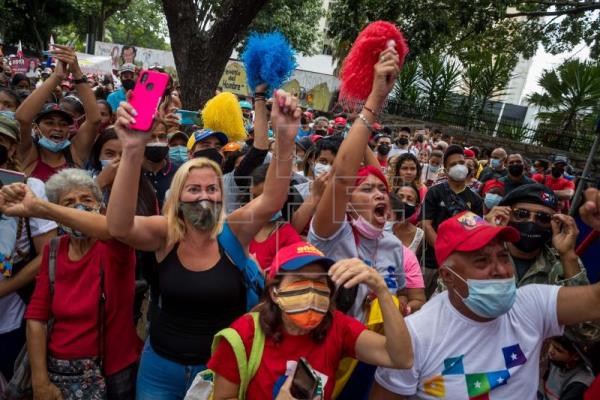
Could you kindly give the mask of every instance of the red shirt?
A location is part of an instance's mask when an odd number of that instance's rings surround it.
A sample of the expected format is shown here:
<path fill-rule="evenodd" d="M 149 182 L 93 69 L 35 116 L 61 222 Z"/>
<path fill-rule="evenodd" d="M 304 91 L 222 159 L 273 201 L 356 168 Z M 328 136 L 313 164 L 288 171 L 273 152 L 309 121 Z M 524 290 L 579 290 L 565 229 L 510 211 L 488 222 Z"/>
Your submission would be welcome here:
<path fill-rule="evenodd" d="M 58 167 L 53 167 L 47 164 L 42 161 L 41 157 L 39 157 L 36 163 L 35 167 L 29 176 L 31 177 L 39 179 L 45 183 L 55 174 L 68 167 L 69 167 L 68 162 Z"/>
<path fill-rule="evenodd" d="M 55 357 L 61 359 L 73 359 L 97 356 L 98 352 L 100 277 L 100 261 L 104 268 L 104 289 L 106 297 L 105 310 L 105 354 L 104 365 L 106 374 L 110 375 L 121 370 L 137 360 L 141 351 L 142 343 L 136 333 L 132 315 L 135 289 L 135 254 L 133 249 L 117 241 L 97 241 L 79 261 L 71 261 L 68 256 L 69 236 L 61 237 L 57 254 L 54 293 L 51 308 L 48 276 L 49 246 L 44 247 L 42 263 L 32 298 L 25 314 L 26 319 L 47 321 L 51 312 L 55 319 L 48 345 L 49 352 Z"/>
<path fill-rule="evenodd" d="M 600 374 L 594 381 L 584 395 L 584 400 L 589 400 L 600 399 Z"/>
<path fill-rule="evenodd" d="M 302 240 L 290 223 L 284 223 L 276 230 L 263 242 L 257 242 L 256 240 L 252 240 L 249 246 L 249 253 L 255 256 L 261 268 L 264 270 L 270 267 L 275 255 L 279 249 L 298 242 Z"/>
<path fill-rule="evenodd" d="M 563 177 L 555 178 L 550 175 L 534 174 L 532 177 L 533 180 L 537 182 L 545 185 L 549 188 L 554 191 L 560 190 L 575 189 L 575 183 Z"/>
<path fill-rule="evenodd" d="M 340 312 L 335 310 L 332 324 L 325 340 L 321 343 L 315 343 L 309 335 L 294 336 L 284 333 L 282 342 L 276 344 L 270 336 L 265 339 L 265 345 L 261 363 L 255 376 L 249 384 L 246 394 L 248 400 L 257 399 L 261 400 L 275 398 L 284 381 L 288 362 L 297 362 L 303 355 L 320 377 L 322 382 L 326 378 L 325 393 L 325 399 L 330 399 L 335 385 L 335 375 L 342 357 L 355 357 L 355 347 L 358 336 L 366 329 L 359 321 Z M 234 353 L 227 341 L 221 340 L 207 367 L 232 382 L 239 384 L 240 380 L 237 364 Z M 246 353 L 250 354 L 254 330 L 254 324 L 252 318 L 248 315 L 244 315 L 231 325 L 240 335 L 245 345 Z"/>

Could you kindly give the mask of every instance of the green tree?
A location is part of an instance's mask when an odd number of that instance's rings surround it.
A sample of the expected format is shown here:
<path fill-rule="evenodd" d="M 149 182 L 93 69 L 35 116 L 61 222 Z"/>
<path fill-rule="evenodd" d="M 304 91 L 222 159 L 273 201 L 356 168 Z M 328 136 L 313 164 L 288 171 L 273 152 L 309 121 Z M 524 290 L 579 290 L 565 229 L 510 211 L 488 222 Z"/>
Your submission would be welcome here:
<path fill-rule="evenodd" d="M 419 59 L 421 66 L 421 78 L 417 84 L 421 91 L 424 107 L 426 111 L 425 119 L 429 120 L 433 120 L 438 113 L 445 105 L 449 98 L 451 92 L 456 88 L 459 83 L 460 73 L 460 67 L 458 63 L 445 57 L 438 55 L 426 55 Z"/>
<path fill-rule="evenodd" d="M 528 98 L 529 104 L 539 106 L 542 110 L 538 115 L 538 119 L 544 124 L 555 127 L 559 136 L 570 133 L 580 134 L 582 130 L 582 122 L 591 114 L 600 110 L 600 65 L 595 62 L 584 62 L 576 59 L 567 61 L 553 70 L 545 70 L 538 82 L 544 91 L 531 94 Z"/>
<path fill-rule="evenodd" d="M 168 36 L 168 30 L 164 13 L 156 11 L 161 11 L 162 5 L 159 0 L 133 0 L 127 9 L 118 11 L 106 21 L 105 30 L 105 40 L 116 43 L 133 45 L 141 47 L 164 50 L 169 50 L 170 46 L 165 40 Z"/>

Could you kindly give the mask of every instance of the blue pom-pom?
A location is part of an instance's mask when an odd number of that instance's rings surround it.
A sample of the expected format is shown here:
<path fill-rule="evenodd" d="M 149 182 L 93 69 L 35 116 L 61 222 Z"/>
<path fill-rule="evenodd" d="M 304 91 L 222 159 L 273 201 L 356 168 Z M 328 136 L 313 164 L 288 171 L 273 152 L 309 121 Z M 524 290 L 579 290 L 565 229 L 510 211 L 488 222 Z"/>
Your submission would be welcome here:
<path fill-rule="evenodd" d="M 268 96 L 272 94 L 273 90 L 278 88 L 291 77 L 294 70 L 297 66 L 295 52 L 283 34 L 276 32 L 261 34 L 255 32 L 250 35 L 241 57 L 245 67 L 249 89 L 253 92 L 259 84 L 264 83 L 268 85 Z"/>

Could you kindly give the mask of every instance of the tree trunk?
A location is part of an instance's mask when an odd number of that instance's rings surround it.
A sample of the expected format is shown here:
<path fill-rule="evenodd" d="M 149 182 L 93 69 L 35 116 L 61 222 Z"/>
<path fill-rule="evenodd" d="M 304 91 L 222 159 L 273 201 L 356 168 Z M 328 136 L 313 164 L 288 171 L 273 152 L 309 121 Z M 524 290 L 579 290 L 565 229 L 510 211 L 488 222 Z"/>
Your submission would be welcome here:
<path fill-rule="evenodd" d="M 164 10 L 169 30 L 173 54 L 181 88 L 181 97 L 184 108 L 191 110 L 198 110 L 212 97 L 232 52 L 239 40 L 240 34 L 244 33 L 262 7 L 266 4 L 267 0 L 225 0 L 218 2 L 219 12 L 219 18 L 213 21 L 209 28 L 202 30 L 198 21 L 202 21 L 208 11 L 199 12 L 194 2 L 187 0 L 162 0 Z"/>

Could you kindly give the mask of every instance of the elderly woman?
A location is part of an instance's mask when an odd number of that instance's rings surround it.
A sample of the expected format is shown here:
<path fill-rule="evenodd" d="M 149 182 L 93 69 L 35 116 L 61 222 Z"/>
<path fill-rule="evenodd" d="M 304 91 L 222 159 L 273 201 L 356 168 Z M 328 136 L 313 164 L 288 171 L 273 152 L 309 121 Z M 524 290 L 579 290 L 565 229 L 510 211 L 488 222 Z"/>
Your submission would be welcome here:
<path fill-rule="evenodd" d="M 27 322 L 27 347 L 31 365 L 34 398 L 69 399 L 89 398 L 130 399 L 134 395 L 136 366 L 142 344 L 136 334 L 132 316 L 133 311 L 135 259 L 133 249 L 111 238 L 106 227 L 106 218 L 100 214 L 102 207 L 102 194 L 86 171 L 75 169 L 66 169 L 55 175 L 47 182 L 46 189 L 49 202 L 37 198 L 25 184 L 15 184 L 1 188 L 0 211 L 7 215 L 53 219 L 60 224 L 67 234 L 55 239 L 44 249 L 41 268 L 33 296 L 25 314 Z M 54 279 L 50 278 L 50 269 L 55 270 Z"/>
<path fill-rule="evenodd" d="M 264 302 L 258 308 L 259 326 L 255 328 L 252 317 L 245 315 L 231 325 L 239 333 L 249 355 L 256 329 L 262 330 L 266 337 L 260 364 L 245 393 L 245 399 L 291 399 L 289 388 L 295 367 L 301 356 L 306 359 L 319 377 L 318 391 L 311 394 L 311 398 L 318 394 L 320 399 L 330 399 L 333 391 L 338 367 L 343 357 L 351 357 L 373 365 L 390 365 L 394 368 L 411 368 L 413 355 L 407 328 L 400 312 L 394 303 L 383 278 L 374 270 L 358 259 L 342 260 L 335 264 L 310 243 L 299 242 L 280 249 L 269 272 Z M 376 295 L 381 306 L 385 336 L 368 330 L 360 322 L 336 310 L 334 304 L 335 286 L 351 287 L 358 284 L 365 284 Z M 214 396 L 216 400 L 239 398 L 240 375 L 232 348 L 226 341 L 221 341 L 208 365 L 216 374 Z"/>
<path fill-rule="evenodd" d="M 221 169 L 215 162 L 203 157 L 192 159 L 181 166 L 174 176 L 162 216 L 144 217 L 135 215 L 139 170 L 143 161 L 145 144 L 149 138 L 147 133 L 130 131 L 129 126 L 135 119 L 135 110 L 127 103 L 121 103 L 115 128 L 123 144 L 123 152 L 111 193 L 107 216 L 111 234 L 139 250 L 154 252 L 158 263 L 158 278 L 161 297 L 159 311 L 153 316 L 150 326 L 150 334 L 142 354 L 138 376 L 137 399 L 182 399 L 196 374 L 204 369 L 210 355 L 213 336 L 243 314 L 249 305 L 244 274 L 248 264 L 240 265 L 242 258 L 247 260 L 249 244 L 260 230 L 282 207 L 286 199 L 290 180 L 295 138 L 298 129 L 301 111 L 297 106 L 297 99 L 283 91 L 276 91 L 271 115 L 273 128 L 276 132 L 276 154 L 270 164 L 261 195 L 225 217 L 223 210 L 223 181 Z"/>

